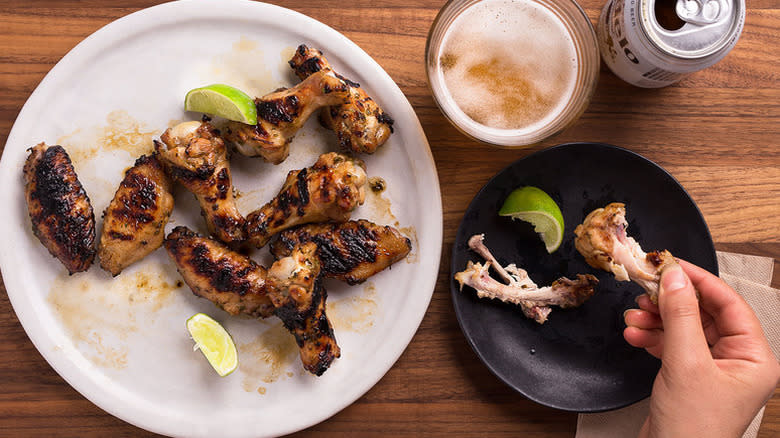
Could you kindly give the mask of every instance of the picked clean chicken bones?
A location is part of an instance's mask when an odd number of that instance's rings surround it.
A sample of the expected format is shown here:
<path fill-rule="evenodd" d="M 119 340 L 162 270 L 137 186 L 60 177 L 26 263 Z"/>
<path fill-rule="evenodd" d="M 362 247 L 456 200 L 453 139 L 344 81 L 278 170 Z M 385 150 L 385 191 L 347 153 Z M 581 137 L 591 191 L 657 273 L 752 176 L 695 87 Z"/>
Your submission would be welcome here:
<path fill-rule="evenodd" d="M 32 148 L 24 167 L 27 203 L 34 232 L 50 253 L 61 261 L 71 274 L 87 270 L 97 252 L 101 267 L 114 276 L 163 245 L 185 281 L 195 295 L 209 300 L 231 315 L 245 315 L 257 318 L 278 316 L 297 341 L 305 370 L 320 376 L 341 353 L 325 311 L 327 294 L 321 278 L 332 277 L 356 285 L 405 257 L 411 251 L 411 241 L 394 228 L 365 220 L 349 221 L 352 211 L 365 202 L 367 179 L 364 161 L 336 152 L 322 154 L 311 167 L 290 171 L 277 196 L 245 218 L 236 207 L 230 167 L 230 144 L 243 155 L 258 156 L 277 165 L 288 156 L 290 140 L 315 110 L 323 108 L 322 123 L 335 131 L 345 151 L 372 153 L 389 138 L 393 122 L 359 85 L 336 74 L 319 51 L 301 45 L 289 64 L 303 81 L 290 89 L 278 90 L 255 101 L 259 113 L 258 124 L 253 126 L 230 121 L 222 132 L 207 120 L 184 122 L 165 131 L 155 143 L 155 154 L 140 157 L 126 173 L 104 215 L 103 229 L 95 249 L 95 222 L 91 204 L 63 147 L 40 144 Z M 179 184 L 196 196 L 211 239 L 179 225 L 165 238 L 165 227 L 173 210 L 172 184 Z M 251 246 L 260 248 L 279 235 L 271 250 L 276 260 L 268 270 L 237 250 Z"/>

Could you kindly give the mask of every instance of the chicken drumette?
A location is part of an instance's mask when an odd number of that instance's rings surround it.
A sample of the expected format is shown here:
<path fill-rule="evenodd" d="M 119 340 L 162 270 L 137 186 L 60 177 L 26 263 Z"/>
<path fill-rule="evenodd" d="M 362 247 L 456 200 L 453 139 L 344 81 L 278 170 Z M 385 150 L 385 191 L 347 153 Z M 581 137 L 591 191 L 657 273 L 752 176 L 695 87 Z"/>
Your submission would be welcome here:
<path fill-rule="evenodd" d="M 267 204 L 247 216 L 246 227 L 248 242 L 259 248 L 265 246 L 273 235 L 284 230 L 298 225 L 329 220 L 342 221 L 349 219 L 350 213 L 364 202 L 367 178 L 363 161 L 332 152 L 320 156 L 316 163 L 311 167 L 289 172 L 280 193 Z"/>
<path fill-rule="evenodd" d="M 171 193 L 171 183 L 159 162 L 154 155 L 144 155 L 137 160 L 134 166 L 127 170 L 113 199 L 103 214 L 103 226 L 98 247 L 98 253 L 101 267 L 115 276 L 128 266 L 141 259 L 161 246 L 164 238 L 164 228 L 168 221 L 173 209 L 173 197 Z"/>
<path fill-rule="evenodd" d="M 210 232 L 223 242 L 230 244 L 238 244 L 244 240 L 244 219 L 238 210 L 233 194 L 231 176 L 226 146 L 219 134 L 206 120 L 202 122 L 185 122 L 167 130 L 160 137 L 161 142 L 155 141 L 155 146 L 160 160 L 167 169 L 169 175 L 196 196 Z"/>
<path fill-rule="evenodd" d="M 372 154 L 380 146 L 386 142 L 393 130 L 393 119 L 383 111 L 371 97 L 356 83 L 337 75 L 343 79 L 349 86 L 349 97 L 347 102 L 336 105 L 332 105 L 323 109 L 320 114 L 320 120 L 323 125 L 336 133 L 342 148 L 349 151 Z M 289 63 L 299 78 L 305 79 L 311 75 L 324 71 L 333 71 L 327 60 L 319 50 L 300 45 Z"/>
<path fill-rule="evenodd" d="M 269 297 L 266 282 L 267 273 L 265 268 L 243 255 L 231 250 L 223 244 L 212 239 L 203 237 L 183 226 L 178 226 L 165 238 L 165 248 L 185 281 L 195 295 L 208 299 L 231 315 L 245 314 L 254 317 L 267 317 L 273 314 L 274 306 Z"/>
<path fill-rule="evenodd" d="M 318 376 L 326 371 L 334 359 L 340 357 L 340 349 L 336 342 L 331 325 L 325 313 L 327 293 L 322 286 L 319 262 L 316 254 L 317 246 L 310 242 L 294 248 L 290 255 L 275 262 L 268 271 L 269 295 L 275 307 L 275 315 L 281 319 L 287 329 L 294 335 L 300 350 L 301 359 L 305 369 Z"/>
<path fill-rule="evenodd" d="M 180 273 L 195 295 L 208 299 L 230 314 L 264 318 L 273 315 L 279 317 L 287 329 L 293 334 L 300 349 L 300 354 L 305 370 L 320 376 L 341 353 L 336 343 L 331 325 L 325 314 L 326 292 L 321 284 L 319 264 L 316 254 L 316 247 L 312 242 L 292 249 L 290 256 L 277 260 L 268 271 L 247 257 L 212 239 L 201 236 L 180 225 L 174 229 L 165 240 L 165 247 Z"/>
<path fill-rule="evenodd" d="M 594 276 L 587 274 L 578 274 L 576 281 L 562 277 L 553 282 L 551 286 L 539 287 L 530 279 L 526 271 L 512 264 L 502 267 L 496 260 L 483 243 L 484 235 L 480 234 L 471 237 L 468 243 L 470 248 L 476 252 L 487 261 L 484 265 L 469 261 L 465 270 L 454 274 L 455 280 L 459 282 L 461 290 L 464 285 L 469 286 L 476 290 L 478 297 L 496 299 L 506 302 L 519 305 L 525 315 L 540 324 L 545 323 L 552 309 L 548 306 L 556 305 L 563 308 L 578 307 L 593 295 L 594 288 L 598 281 Z M 498 281 L 489 276 L 489 269 L 491 265 L 507 284 Z"/>
<path fill-rule="evenodd" d="M 307 242 L 314 242 L 317 246 L 317 254 L 323 276 L 338 279 L 352 285 L 360 283 L 405 257 L 411 251 L 411 241 L 394 228 L 389 226 L 381 226 L 362 219 L 361 220 L 336 223 L 308 224 L 282 232 L 271 245 L 271 251 L 276 259 L 289 256 L 295 247 Z"/>
<path fill-rule="evenodd" d="M 87 270 L 93 261 L 95 253 L 95 220 L 91 203 L 78 178 L 67 153 L 63 147 L 58 145 L 48 146 L 43 142 L 29 149 L 30 153 L 23 168 L 26 201 L 34 233 L 51 254 L 63 263 L 70 274 Z"/>
<path fill-rule="evenodd" d="M 626 211 L 623 203 L 611 203 L 605 207 L 597 209 L 588 214 L 583 223 L 577 226 L 575 230 L 575 245 L 577 249 L 589 265 L 613 273 L 618 281 L 633 281 L 637 283 L 646 291 L 653 302 L 657 303 L 658 293 L 660 285 L 660 274 L 666 266 L 678 263 L 668 250 L 645 253 L 637 242 L 631 237 L 627 235 L 627 228 L 628 224 L 625 217 Z"/>
<path fill-rule="evenodd" d="M 267 161 L 276 164 L 285 160 L 289 153 L 289 144 L 294 135 L 304 124 L 312 113 L 320 108 L 345 102 L 349 95 L 349 85 L 331 71 L 322 71 L 309 77 L 294 87 L 274 92 L 255 100 L 258 118 L 258 125 L 249 125 L 237 122 L 229 122 L 225 128 L 225 138 L 232 143 L 241 154 L 248 156 L 260 156 Z"/>

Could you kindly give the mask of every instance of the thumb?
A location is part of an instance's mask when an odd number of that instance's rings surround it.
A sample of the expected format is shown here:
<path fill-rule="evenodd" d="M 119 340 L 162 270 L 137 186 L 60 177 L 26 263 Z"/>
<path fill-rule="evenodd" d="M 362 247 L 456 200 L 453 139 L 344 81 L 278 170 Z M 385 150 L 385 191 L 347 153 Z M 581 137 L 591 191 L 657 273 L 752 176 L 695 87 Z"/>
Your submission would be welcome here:
<path fill-rule="evenodd" d="M 661 274 L 661 282 L 659 294 L 659 309 L 664 328 L 664 344 L 663 359 L 676 361 L 676 358 L 685 360 L 699 357 L 703 354 L 709 355 L 707 343 L 702 327 L 699 305 L 695 290 L 690 280 L 680 266 L 676 263 L 665 268 Z"/>

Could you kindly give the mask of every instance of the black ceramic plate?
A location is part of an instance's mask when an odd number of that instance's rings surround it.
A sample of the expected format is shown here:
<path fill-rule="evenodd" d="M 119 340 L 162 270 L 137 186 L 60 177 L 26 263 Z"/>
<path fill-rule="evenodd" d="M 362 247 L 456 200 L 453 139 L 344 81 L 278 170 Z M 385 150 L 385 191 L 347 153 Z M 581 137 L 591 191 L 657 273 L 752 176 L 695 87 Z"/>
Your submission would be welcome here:
<path fill-rule="evenodd" d="M 614 201 L 626 203 L 629 235 L 635 238 L 645 250 L 668 249 L 675 255 L 717 274 L 717 261 L 710 233 L 700 211 L 679 183 L 661 167 L 637 154 L 611 145 L 592 143 L 571 143 L 557 146 L 535 153 L 514 163 L 495 176 L 476 196 L 465 213 L 454 242 L 451 274 L 463 270 L 468 260 L 483 261 L 466 246 L 470 236 L 484 232 L 486 245 L 502 265 L 514 263 L 526 270 L 538 285 L 548 285 L 560 276 L 574 278 L 577 273 L 591 273 L 600 280 L 594 296 L 579 308 L 567 309 L 554 308 L 547 322 L 541 325 L 525 317 L 517 307 L 494 300 L 478 299 L 473 289 L 466 287 L 460 292 L 457 282 L 451 279 L 451 290 L 458 321 L 470 345 L 490 370 L 508 385 L 538 403 L 563 410 L 582 412 L 596 412 L 622 407 L 648 397 L 660 362 L 642 350 L 631 347 L 622 337 L 624 310 L 635 307 L 634 297 L 644 292 L 635 283 L 617 282 L 611 274 L 589 267 L 573 245 L 574 229 L 590 211 Z M 563 243 L 555 253 L 548 254 L 532 226 L 496 214 L 511 190 L 524 185 L 536 186 L 547 192 L 561 207 L 565 224 Z"/>

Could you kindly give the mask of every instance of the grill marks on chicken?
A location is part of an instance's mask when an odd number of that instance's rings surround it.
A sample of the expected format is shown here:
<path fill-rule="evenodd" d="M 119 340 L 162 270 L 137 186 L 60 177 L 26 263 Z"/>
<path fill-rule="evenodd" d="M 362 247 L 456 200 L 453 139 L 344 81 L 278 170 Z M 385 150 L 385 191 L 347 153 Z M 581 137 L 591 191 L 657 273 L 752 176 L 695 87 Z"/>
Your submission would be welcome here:
<path fill-rule="evenodd" d="M 98 247 L 98 252 L 101 268 L 116 276 L 126 267 L 143 258 L 161 246 L 164 239 L 164 229 L 172 212 L 174 203 L 171 191 L 172 185 L 156 157 L 144 155 L 137 160 L 134 166 L 127 170 L 113 199 L 103 214 L 103 226 Z"/>
<path fill-rule="evenodd" d="M 332 105 L 323 109 L 320 114 L 320 121 L 322 125 L 334 131 L 337 135 L 341 147 L 345 150 L 360 153 L 374 153 L 378 147 L 385 143 L 393 131 L 393 119 L 381 109 L 373 99 L 356 83 L 336 74 L 349 85 L 349 96 L 346 102 Z M 300 45 L 297 49 L 289 64 L 299 78 L 304 80 L 314 74 L 333 71 L 328 61 L 319 50 Z"/>
<path fill-rule="evenodd" d="M 551 286 L 539 287 L 529 277 L 526 271 L 512 264 L 502 267 L 495 259 L 483 242 L 484 238 L 483 233 L 471 237 L 468 243 L 470 248 L 479 254 L 486 260 L 486 264 L 476 263 L 469 261 L 465 270 L 455 274 L 454 277 L 462 289 L 464 285 L 475 289 L 479 298 L 498 299 L 505 302 L 519 305 L 525 316 L 534 320 L 541 325 L 547 320 L 552 310 L 549 306 L 558 306 L 562 308 L 578 307 L 593 295 L 595 286 L 599 282 L 593 275 L 585 274 L 578 274 L 575 281 L 562 276 L 553 282 Z M 502 283 L 489 276 L 489 269 L 491 265 L 508 284 Z"/>
<path fill-rule="evenodd" d="M 183 226 L 174 229 L 165 240 L 166 250 L 184 279 L 195 295 L 209 300 L 230 314 L 264 318 L 273 315 L 279 317 L 287 329 L 293 334 L 300 349 L 300 356 L 305 369 L 318 376 L 326 371 L 334 359 L 340 356 L 340 349 L 336 342 L 331 325 L 325 313 L 326 290 L 322 287 L 315 243 L 308 243 L 294 248 L 289 256 L 276 261 L 268 271 L 247 257 L 210 238 L 203 237 Z"/>
<path fill-rule="evenodd" d="M 240 243 L 245 239 L 244 228 L 244 218 L 237 208 L 233 194 L 232 183 L 226 146 L 219 134 L 206 120 L 202 122 L 185 122 L 167 130 L 160 137 L 161 142 L 155 141 L 155 145 L 160 161 L 166 166 L 168 173 L 173 179 L 195 195 L 200 205 L 202 214 L 206 221 L 209 231 L 220 240 L 228 244 L 235 245 Z"/>
<path fill-rule="evenodd" d="M 364 162 L 333 152 L 321 155 L 315 164 L 311 167 L 293 171 L 289 173 L 279 194 L 267 204 L 247 216 L 246 230 L 249 243 L 259 248 L 265 246 L 274 234 L 298 225 L 329 220 L 342 221 L 348 220 L 351 212 L 365 201 L 365 188 L 367 181 Z"/>
<path fill-rule="evenodd" d="M 657 303 L 658 293 L 660 286 L 660 274 L 666 266 L 678 263 L 668 250 L 645 253 L 636 240 L 626 234 L 628 225 L 625 217 L 626 213 L 624 204 L 616 202 L 595 210 L 588 214 L 582 224 L 578 225 L 575 230 L 575 246 L 590 266 L 613 273 L 618 281 L 633 281 L 640 285 L 648 294 L 652 302 Z"/>
<path fill-rule="evenodd" d="M 95 255 L 95 220 L 91 203 L 78 178 L 67 153 L 63 147 L 58 145 L 48 146 L 43 142 L 29 149 L 30 153 L 23 168 L 27 206 L 34 233 L 51 254 L 63 263 L 70 274 L 85 271 L 90 267 Z"/>
<path fill-rule="evenodd" d="M 269 294 L 275 307 L 275 315 L 280 318 L 287 329 L 293 334 L 300 349 L 300 356 L 305 369 L 313 374 L 320 376 L 327 370 L 334 359 L 340 357 L 340 349 L 336 342 L 331 325 L 325 313 L 327 293 L 321 284 L 320 267 L 316 254 L 317 248 L 314 243 L 310 242 L 294 248 L 290 255 L 275 262 L 268 271 Z"/>
<path fill-rule="evenodd" d="M 280 233 L 278 238 L 271 244 L 271 252 L 277 260 L 290 255 L 294 248 L 310 241 L 317 245 L 317 255 L 323 276 L 338 279 L 352 285 L 362 283 L 368 278 L 407 256 L 411 249 L 411 241 L 394 228 L 389 226 L 381 226 L 363 219 L 338 223 L 329 223 L 304 225 Z"/>
<path fill-rule="evenodd" d="M 233 251 L 223 244 L 212 239 L 203 237 L 183 226 L 178 226 L 165 238 L 165 247 L 169 255 L 176 265 L 179 273 L 195 295 L 209 300 L 231 315 L 245 314 L 254 317 L 267 317 L 273 314 L 274 306 L 268 295 L 268 288 L 266 284 L 267 270 L 245 256 Z"/>
<path fill-rule="evenodd" d="M 295 134 L 304 124 L 313 112 L 325 106 L 336 105 L 345 102 L 349 95 L 349 87 L 346 82 L 330 71 L 322 71 L 310 76 L 294 87 L 277 91 L 255 100 L 258 117 L 258 125 L 248 125 L 237 122 L 229 122 L 225 129 L 225 139 L 232 143 L 240 153 L 246 156 L 259 156 L 271 163 L 278 164 L 285 160 L 289 153 L 289 144 Z"/>

